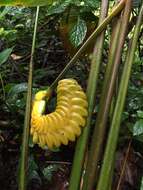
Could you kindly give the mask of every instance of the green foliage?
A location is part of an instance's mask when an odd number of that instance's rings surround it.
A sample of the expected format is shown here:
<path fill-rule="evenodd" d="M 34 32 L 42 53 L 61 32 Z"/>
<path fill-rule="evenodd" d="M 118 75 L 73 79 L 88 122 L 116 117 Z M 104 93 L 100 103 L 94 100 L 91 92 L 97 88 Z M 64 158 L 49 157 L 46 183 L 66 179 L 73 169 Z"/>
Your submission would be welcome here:
<path fill-rule="evenodd" d="M 57 172 L 57 171 L 59 167 L 56 163 L 55 165 L 50 165 L 44 168 L 42 172 L 45 178 L 49 181 L 51 181 L 51 180 L 53 173 L 53 172 Z"/>
<path fill-rule="evenodd" d="M 143 190 L 143 178 L 142 176 L 141 181 L 140 190 Z"/>
<path fill-rule="evenodd" d="M 99 5 L 99 1 L 97 0 L 96 1 L 90 0 L 91 1 L 83 0 L 82 2 L 78 0 L 73 1 L 71 0 L 62 0 L 60 1 L 59 1 L 48 8 L 47 13 L 48 16 L 53 15 L 61 15 L 62 17 L 61 22 L 64 23 L 66 29 L 67 27 L 68 29 L 68 33 L 67 38 L 68 36 L 71 43 L 74 47 L 77 47 L 82 44 L 86 36 L 87 31 L 88 27 L 88 23 L 90 23 L 90 25 L 93 21 L 94 27 L 98 19 L 97 18 L 94 14 L 95 11 Z"/>
<path fill-rule="evenodd" d="M 26 97 L 25 97 L 27 90 L 27 83 L 21 83 L 19 84 L 15 84 L 11 85 L 11 87 L 8 92 L 7 95 L 6 99 L 7 103 L 9 106 L 9 108 L 18 114 L 18 112 L 21 116 L 21 114 L 24 115 L 24 111 L 26 103 Z"/>
<path fill-rule="evenodd" d="M 133 134 L 134 136 L 138 136 L 142 134 L 143 134 L 143 119 L 141 119 L 137 121 L 133 127 Z"/>
<path fill-rule="evenodd" d="M 49 16 L 55 14 L 63 13 L 71 4 L 73 1 L 71 0 L 61 0 L 59 1 L 48 8 L 47 15 Z"/>
<path fill-rule="evenodd" d="M 0 66 L 7 61 L 7 60 L 12 52 L 13 48 L 8 48 L 6 49 L 2 52 L 0 54 Z"/>
<path fill-rule="evenodd" d="M 71 30 L 69 36 L 70 34 L 70 40 L 72 44 L 76 47 L 78 47 L 80 44 L 81 46 L 81 44 L 85 38 L 87 31 L 87 27 L 85 21 L 82 19 L 78 18 L 77 23 Z"/>
<path fill-rule="evenodd" d="M 34 178 L 36 178 L 40 179 L 40 178 L 37 172 L 38 168 L 38 167 L 35 161 L 33 156 L 32 155 L 29 157 L 28 166 L 28 179 L 30 180 Z"/>
<path fill-rule="evenodd" d="M 50 4 L 54 2 L 53 0 L 35 0 L 37 1 L 33 0 L 1 0 L 0 2 L 0 6 L 28 6 L 26 7 L 30 6 L 34 6 L 33 7 L 37 6 L 41 6 Z"/>

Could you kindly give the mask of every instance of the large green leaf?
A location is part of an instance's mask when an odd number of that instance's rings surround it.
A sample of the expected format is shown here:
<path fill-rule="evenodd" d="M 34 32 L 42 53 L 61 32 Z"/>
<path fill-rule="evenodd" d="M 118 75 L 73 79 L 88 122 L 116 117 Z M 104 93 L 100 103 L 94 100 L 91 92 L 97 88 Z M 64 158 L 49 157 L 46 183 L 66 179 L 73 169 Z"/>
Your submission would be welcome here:
<path fill-rule="evenodd" d="M 50 181 L 52 177 L 53 172 L 57 172 L 57 171 L 59 167 L 58 165 L 54 164 L 52 165 L 50 165 L 43 169 L 43 171 L 42 171 L 45 178 Z"/>
<path fill-rule="evenodd" d="M 8 48 L 6 49 L 0 53 L 0 65 L 1 65 L 6 62 L 10 55 L 13 49 L 14 48 Z"/>
<path fill-rule="evenodd" d="M 86 23 L 83 19 L 79 18 L 78 19 L 78 20 L 76 24 L 71 30 L 70 33 L 70 40 L 72 44 L 76 47 L 78 47 L 80 44 L 81 46 L 81 44 L 85 38 L 87 32 L 87 28 Z"/>
<path fill-rule="evenodd" d="M 64 12 L 67 7 L 69 6 L 72 1 L 73 0 L 61 0 L 63 1 L 58 1 L 58 3 L 55 3 L 55 5 L 50 6 L 48 10 L 48 14 L 46 15 L 58 14 Z"/>
<path fill-rule="evenodd" d="M 9 91 L 8 94 L 9 97 L 13 97 L 13 96 L 17 95 L 22 92 L 26 92 L 28 87 L 27 88 L 27 83 L 22 83 L 14 85 Z"/>
<path fill-rule="evenodd" d="M 136 136 L 143 134 L 143 119 L 141 119 L 137 121 L 133 127 L 133 135 Z"/>
<path fill-rule="evenodd" d="M 55 0 L 0 0 L 0 6 L 27 6 L 25 7 L 32 6 L 41 6 L 49 4 L 53 4 L 51 3 L 55 2 Z"/>

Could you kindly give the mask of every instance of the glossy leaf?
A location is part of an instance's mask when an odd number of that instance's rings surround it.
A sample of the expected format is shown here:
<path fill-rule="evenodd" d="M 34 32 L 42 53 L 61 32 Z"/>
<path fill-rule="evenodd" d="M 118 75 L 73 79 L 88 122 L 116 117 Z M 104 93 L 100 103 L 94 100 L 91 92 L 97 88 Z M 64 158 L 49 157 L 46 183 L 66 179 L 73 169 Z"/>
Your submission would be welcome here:
<path fill-rule="evenodd" d="M 73 0 L 63 0 L 61 1 L 60 1 L 56 4 L 49 7 L 47 15 L 58 14 L 64 12 L 65 10 L 69 5 L 72 1 Z"/>
<path fill-rule="evenodd" d="M 6 49 L 0 53 L 0 65 L 1 65 L 7 61 L 9 57 L 12 52 L 13 48 L 8 48 Z"/>
<path fill-rule="evenodd" d="M 141 119 L 137 121 L 133 127 L 133 135 L 136 136 L 143 134 L 143 119 Z"/>
<path fill-rule="evenodd" d="M 9 10 L 6 6 L 0 13 L 0 21 L 8 12 Z"/>
<path fill-rule="evenodd" d="M 137 111 L 137 115 L 139 118 L 143 118 L 143 111 L 139 110 Z"/>
<path fill-rule="evenodd" d="M 85 21 L 82 19 L 78 18 L 78 20 L 75 26 L 71 29 L 70 34 L 70 40 L 72 44 L 76 47 L 78 47 L 80 44 L 81 46 L 81 44 L 85 38 L 87 31 L 87 27 Z"/>
<path fill-rule="evenodd" d="M 29 157 L 28 166 L 28 180 L 32 180 L 35 179 L 39 181 L 41 184 L 41 180 L 37 171 L 38 170 L 38 166 L 35 161 L 33 156 L 31 156 Z"/>
<path fill-rule="evenodd" d="M 53 172 L 57 172 L 57 171 L 59 167 L 58 165 L 51 165 L 47 166 L 47 167 L 43 169 L 43 174 L 46 179 L 50 181 L 52 177 Z"/>
<path fill-rule="evenodd" d="M 99 6 L 99 1 L 97 0 L 84 0 L 85 6 L 87 6 L 89 9 L 89 7 L 93 9 L 94 9 Z"/>
<path fill-rule="evenodd" d="M 21 84 L 17 84 L 10 89 L 8 95 L 10 97 L 11 97 L 18 94 L 19 93 L 28 91 L 27 90 L 27 83 L 19 83 Z"/>

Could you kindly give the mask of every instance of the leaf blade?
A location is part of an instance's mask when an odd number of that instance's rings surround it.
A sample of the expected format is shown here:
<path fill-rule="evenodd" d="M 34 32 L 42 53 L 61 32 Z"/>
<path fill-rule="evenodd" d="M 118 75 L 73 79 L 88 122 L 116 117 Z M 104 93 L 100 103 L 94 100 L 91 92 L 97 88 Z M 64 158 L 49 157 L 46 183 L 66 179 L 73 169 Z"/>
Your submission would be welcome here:
<path fill-rule="evenodd" d="M 13 50 L 13 46 L 12 48 L 8 48 L 1 52 L 0 55 L 0 66 L 5 63 L 8 59 Z"/>
<path fill-rule="evenodd" d="M 69 38 L 70 38 L 71 43 L 76 47 L 79 47 L 77 46 L 81 45 L 85 38 L 87 32 L 87 28 L 86 23 L 83 19 L 79 18 L 78 19 L 78 20 L 76 24 L 77 25 L 73 25 L 75 26 L 71 29 Z"/>

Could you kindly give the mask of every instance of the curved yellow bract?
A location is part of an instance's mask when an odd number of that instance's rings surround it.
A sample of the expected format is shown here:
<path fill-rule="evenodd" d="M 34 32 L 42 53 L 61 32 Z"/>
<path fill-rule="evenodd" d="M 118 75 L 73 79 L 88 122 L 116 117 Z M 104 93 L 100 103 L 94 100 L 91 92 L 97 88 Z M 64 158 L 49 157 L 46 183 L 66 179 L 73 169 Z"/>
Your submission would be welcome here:
<path fill-rule="evenodd" d="M 80 85 L 78 84 L 76 80 L 72 79 L 64 79 L 59 81 L 57 88 L 57 105 L 55 111 L 49 114 L 44 114 L 45 109 L 46 107 L 46 103 L 47 95 L 46 91 L 39 91 L 35 96 L 35 98 L 33 104 L 31 119 L 31 133 L 33 136 L 33 142 L 38 144 L 42 148 L 46 146 L 50 149 L 55 148 L 53 147 L 58 147 L 62 144 L 67 145 L 69 141 L 75 141 L 76 137 L 80 135 L 81 133 L 81 127 L 84 127 L 86 122 L 86 118 L 88 114 L 87 109 L 88 105 L 86 96 Z"/>

